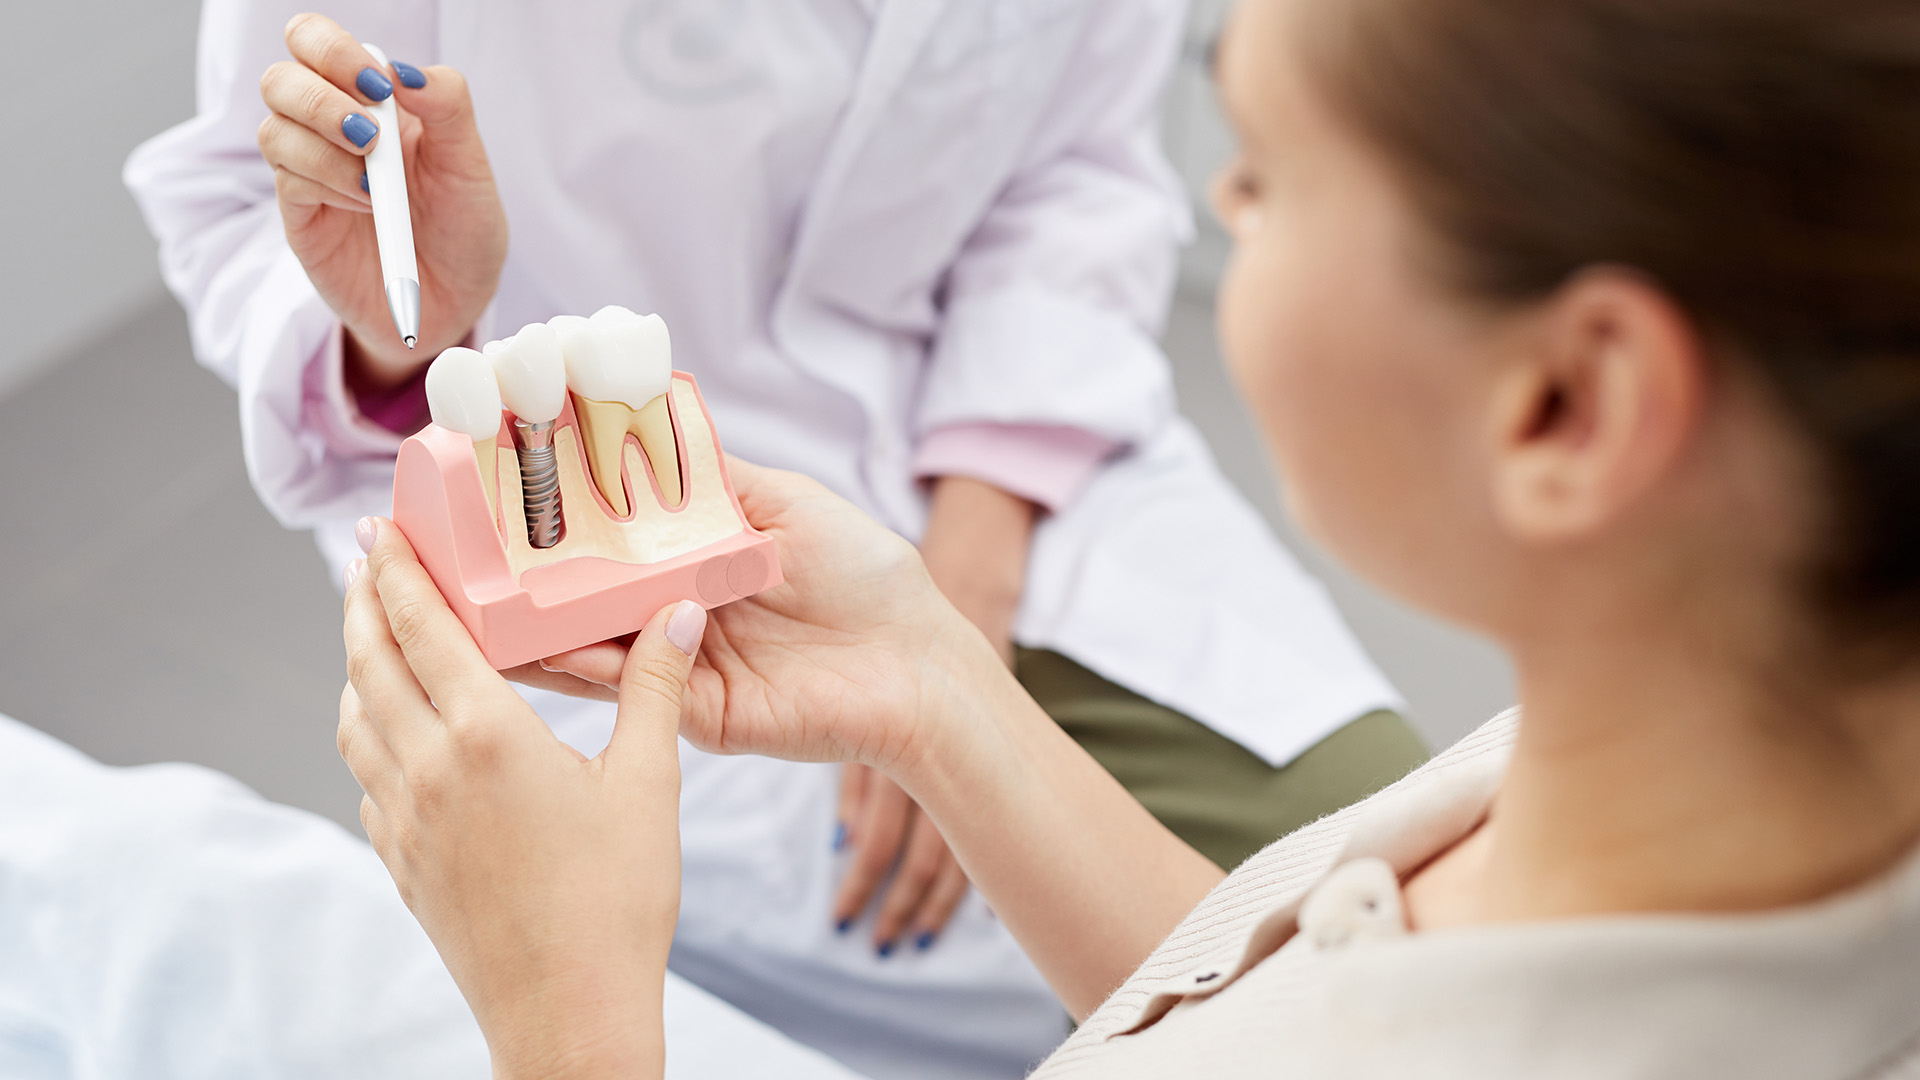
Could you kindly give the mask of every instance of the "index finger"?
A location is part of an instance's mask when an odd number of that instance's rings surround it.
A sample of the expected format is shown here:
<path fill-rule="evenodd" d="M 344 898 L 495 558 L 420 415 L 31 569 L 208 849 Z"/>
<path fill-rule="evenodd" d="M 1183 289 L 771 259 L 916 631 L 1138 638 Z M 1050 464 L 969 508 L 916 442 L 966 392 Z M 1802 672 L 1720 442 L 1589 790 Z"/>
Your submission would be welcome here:
<path fill-rule="evenodd" d="M 350 34 L 335 21 L 323 15 L 309 12 L 296 15 L 286 24 L 284 36 L 290 52 L 295 59 L 343 91 L 353 95 L 364 104 L 383 101 L 391 96 L 393 72 L 380 63 Z M 364 78 L 362 72 L 371 72 L 372 78 Z"/>
<path fill-rule="evenodd" d="M 617 700 L 619 687 L 634 635 L 629 635 L 619 640 L 599 642 L 548 657 L 538 662 L 539 666 L 547 672 L 564 674 L 586 684 L 606 689 L 614 695 L 606 700 Z M 589 691 L 594 696 L 600 696 L 597 692 Z"/>
<path fill-rule="evenodd" d="M 367 572 L 384 609 L 393 636 L 420 685 L 439 707 L 472 699 L 482 690 L 495 687 L 505 690 L 505 681 L 495 672 L 420 563 L 406 538 L 390 520 L 375 517 L 376 539 L 367 560 Z"/>

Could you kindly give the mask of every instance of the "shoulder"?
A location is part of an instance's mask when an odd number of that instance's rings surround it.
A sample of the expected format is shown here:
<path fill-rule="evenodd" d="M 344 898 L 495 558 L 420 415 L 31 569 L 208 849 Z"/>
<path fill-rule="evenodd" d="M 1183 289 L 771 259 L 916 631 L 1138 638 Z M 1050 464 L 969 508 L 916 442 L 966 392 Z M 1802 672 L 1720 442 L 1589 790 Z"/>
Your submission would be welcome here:
<path fill-rule="evenodd" d="M 1095 1050 L 1132 1023 L 1156 988 L 1216 952 L 1234 947 L 1275 910 L 1296 904 L 1333 864 L 1347 846 L 1356 822 L 1386 803 L 1400 800 L 1408 790 L 1428 786 L 1436 775 L 1464 768 L 1484 766 L 1489 758 L 1503 757 L 1518 731 L 1519 713 L 1516 708 L 1498 715 L 1400 781 L 1362 801 L 1298 829 L 1252 856 L 1217 886 L 1060 1048 L 1047 1065 L 1065 1065 Z"/>

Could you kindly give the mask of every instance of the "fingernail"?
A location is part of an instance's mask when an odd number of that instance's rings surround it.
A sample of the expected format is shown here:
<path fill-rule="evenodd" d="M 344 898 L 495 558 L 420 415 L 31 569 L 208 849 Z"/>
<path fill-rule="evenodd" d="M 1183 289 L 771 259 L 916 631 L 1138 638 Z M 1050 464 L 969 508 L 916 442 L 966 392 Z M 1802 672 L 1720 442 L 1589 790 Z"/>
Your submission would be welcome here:
<path fill-rule="evenodd" d="M 368 516 L 360 518 L 355 527 L 355 538 L 358 545 L 365 554 L 370 554 L 377 539 L 377 525 L 373 517 Z"/>
<path fill-rule="evenodd" d="M 344 576 L 344 584 L 346 588 L 350 589 L 364 571 L 366 566 L 366 559 L 355 559 L 346 566 Z"/>
<path fill-rule="evenodd" d="M 895 943 L 891 941 L 880 944 L 876 951 L 879 958 L 885 959 L 891 956 L 895 948 Z"/>
<path fill-rule="evenodd" d="M 356 86 L 363 96 L 374 102 L 380 102 L 391 96 L 393 89 L 391 81 L 373 67 L 365 67 L 356 76 Z"/>
<path fill-rule="evenodd" d="M 934 932 L 929 931 L 921 933 L 915 940 L 915 946 L 918 951 L 927 951 L 933 945 L 935 938 Z"/>
<path fill-rule="evenodd" d="M 423 72 L 414 66 L 403 62 L 393 61 L 392 66 L 402 86 L 412 89 L 422 88 L 426 85 L 427 79 Z"/>
<path fill-rule="evenodd" d="M 832 850 L 838 852 L 844 850 L 848 837 L 848 827 L 843 823 L 836 823 L 832 844 Z"/>
<path fill-rule="evenodd" d="M 835 925 L 836 933 L 843 935 L 849 932 L 853 925 L 853 920 L 850 918 L 843 918 Z"/>
<path fill-rule="evenodd" d="M 665 634 L 669 641 L 687 655 L 691 656 L 697 651 L 707 625 L 707 614 L 702 606 L 690 600 L 683 600 L 677 605 L 666 626 Z"/>
<path fill-rule="evenodd" d="M 360 185 L 364 191 L 370 193 L 370 188 L 369 179 L 367 174 L 364 170 L 359 181 Z"/>
<path fill-rule="evenodd" d="M 378 127 L 366 117 L 357 113 L 349 113 L 342 122 L 342 133 L 357 147 L 365 147 L 378 132 Z"/>

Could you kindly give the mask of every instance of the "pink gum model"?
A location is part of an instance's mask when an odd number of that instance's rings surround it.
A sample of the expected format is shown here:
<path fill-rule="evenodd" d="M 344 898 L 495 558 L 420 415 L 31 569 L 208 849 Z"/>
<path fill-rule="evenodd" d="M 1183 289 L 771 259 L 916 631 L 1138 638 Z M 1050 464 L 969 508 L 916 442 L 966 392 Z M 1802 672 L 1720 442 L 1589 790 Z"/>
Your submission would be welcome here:
<path fill-rule="evenodd" d="M 641 565 L 593 556 L 579 556 L 525 570 L 516 581 L 501 530 L 503 521 L 519 521 L 518 516 L 491 512 L 470 437 L 432 425 L 406 440 L 400 451 L 395 481 L 393 517 L 438 587 L 495 669 L 504 669 L 640 630 L 660 609 L 685 598 L 711 609 L 782 582 L 773 540 L 749 526 L 732 487 L 712 422 L 691 376 L 677 371 L 674 380 L 687 383 L 713 437 L 720 479 L 741 526 L 738 533 L 661 562 Z M 686 437 L 676 411 L 674 427 L 690 506 L 694 479 L 687 471 Z M 655 495 L 646 476 L 627 474 L 634 501 Z M 566 507 L 569 522 L 582 513 L 611 513 L 598 497 L 592 507 Z M 555 431 L 576 425 L 570 396 Z M 586 464 L 577 431 L 573 443 L 575 465 L 585 473 Z M 512 446 L 503 423 L 499 446 Z M 677 409 L 676 394 L 669 394 L 669 411 Z"/>

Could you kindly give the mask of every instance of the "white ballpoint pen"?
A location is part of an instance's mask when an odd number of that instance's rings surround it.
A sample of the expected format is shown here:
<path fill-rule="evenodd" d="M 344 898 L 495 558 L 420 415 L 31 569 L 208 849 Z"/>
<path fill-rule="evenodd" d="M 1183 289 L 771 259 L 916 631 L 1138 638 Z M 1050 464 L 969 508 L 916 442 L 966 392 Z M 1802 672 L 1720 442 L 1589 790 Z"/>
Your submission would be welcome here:
<path fill-rule="evenodd" d="M 385 294 L 396 329 L 409 350 L 417 345 L 421 315 L 420 288 L 395 97 L 391 93 L 385 100 L 371 105 L 370 111 L 379 127 L 380 137 L 366 158 L 366 171 Z M 363 48 L 393 77 L 392 64 L 380 48 L 363 42 Z"/>

